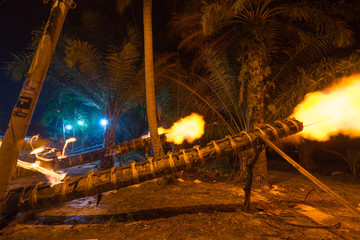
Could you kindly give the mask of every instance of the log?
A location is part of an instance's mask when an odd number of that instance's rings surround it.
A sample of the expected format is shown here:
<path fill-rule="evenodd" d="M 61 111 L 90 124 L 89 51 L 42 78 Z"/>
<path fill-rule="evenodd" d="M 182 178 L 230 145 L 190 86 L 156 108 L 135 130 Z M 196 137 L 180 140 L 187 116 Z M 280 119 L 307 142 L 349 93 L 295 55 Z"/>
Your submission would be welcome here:
<path fill-rule="evenodd" d="M 44 168 L 49 169 L 56 171 L 57 170 L 84 164 L 100 160 L 105 156 L 109 155 L 113 155 L 113 156 L 145 148 L 149 148 L 151 144 L 151 138 L 138 138 L 132 140 L 120 143 L 116 145 L 110 149 L 101 149 L 85 153 L 72 156 L 68 156 L 64 158 L 60 159 L 54 158 L 54 161 L 41 161 L 40 166 Z M 37 172 L 25 169 L 18 166 L 13 176 L 13 179 L 34 175 L 39 173 Z M 161 133 L 160 137 L 163 142 L 166 140 L 166 135 Z"/>
<path fill-rule="evenodd" d="M 66 157 L 62 159 L 57 159 L 56 161 L 42 162 L 40 166 L 50 169 L 57 170 L 79 165 L 96 161 L 102 159 L 104 156 L 113 155 L 113 156 L 145 148 L 149 148 L 151 144 L 151 140 L 148 136 L 148 138 L 139 138 L 120 143 L 114 146 L 110 149 L 102 149 L 82 154 L 71 156 Z M 162 141 L 166 141 L 166 134 L 160 135 Z"/>
<path fill-rule="evenodd" d="M 303 127 L 302 123 L 294 119 L 285 119 L 281 121 L 277 121 L 271 125 L 266 125 L 260 128 L 257 128 L 250 132 L 242 132 L 236 135 L 226 137 L 216 141 L 214 140 L 207 144 L 203 147 L 195 146 L 186 150 L 182 149 L 179 153 L 175 154 L 170 153 L 164 158 L 154 161 L 150 157 L 148 160 L 137 163 L 134 162 L 129 165 L 97 172 L 92 171 L 85 175 L 64 178 L 63 182 L 51 187 L 49 183 L 39 183 L 35 185 L 30 185 L 25 187 L 9 189 L 2 202 L 1 213 L 2 216 L 11 216 L 20 211 L 24 211 L 33 208 L 39 208 L 54 204 L 94 195 L 104 192 L 128 186 L 167 175 L 171 175 L 178 171 L 187 170 L 195 166 L 202 165 L 209 161 L 236 154 L 243 151 L 256 148 L 264 143 L 259 136 L 260 134 L 265 135 L 272 140 L 285 137 L 296 133 L 302 131 Z"/>

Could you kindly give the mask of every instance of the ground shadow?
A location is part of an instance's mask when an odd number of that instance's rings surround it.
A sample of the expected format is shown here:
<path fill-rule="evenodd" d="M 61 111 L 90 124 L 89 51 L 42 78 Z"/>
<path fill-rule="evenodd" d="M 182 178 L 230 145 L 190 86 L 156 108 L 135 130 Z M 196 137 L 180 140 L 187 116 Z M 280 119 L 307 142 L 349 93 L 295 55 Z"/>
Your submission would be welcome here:
<path fill-rule="evenodd" d="M 164 218 L 168 218 L 180 215 L 189 214 L 207 213 L 226 212 L 235 212 L 241 209 L 242 205 L 240 204 L 215 204 L 213 205 L 200 205 L 196 206 L 174 207 L 158 208 L 146 210 L 142 210 L 138 211 L 115 214 L 87 215 L 81 215 L 57 216 L 53 216 L 45 215 L 37 217 L 36 225 L 61 225 L 84 224 L 101 224 L 109 222 L 128 222 L 146 220 L 150 220 Z"/>

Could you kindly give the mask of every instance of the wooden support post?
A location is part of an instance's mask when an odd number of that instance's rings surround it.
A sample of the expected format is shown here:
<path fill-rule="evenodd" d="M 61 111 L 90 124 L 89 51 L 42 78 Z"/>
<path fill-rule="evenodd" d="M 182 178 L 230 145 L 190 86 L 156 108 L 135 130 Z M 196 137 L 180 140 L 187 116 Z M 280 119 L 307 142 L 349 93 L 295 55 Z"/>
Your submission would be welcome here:
<path fill-rule="evenodd" d="M 264 149 L 263 146 L 259 146 L 257 149 L 253 149 L 253 155 L 250 161 L 246 166 L 247 170 L 247 175 L 246 184 L 244 189 L 245 195 L 244 204 L 242 208 L 243 211 L 246 212 L 250 212 L 250 204 L 251 190 L 253 182 L 253 170 L 256 163 L 262 150 Z"/>
<path fill-rule="evenodd" d="M 3 198 L 6 192 L 16 167 L 19 154 L 22 148 L 27 131 L 45 78 L 47 72 L 51 61 L 52 55 L 54 51 L 69 7 L 76 7 L 72 0 L 67 1 L 55 0 L 52 6 L 49 18 L 44 30 L 43 34 L 25 80 L 17 102 L 13 110 L 11 118 L 6 131 L 2 145 L 0 148 L 0 198 Z"/>
<path fill-rule="evenodd" d="M 311 174 L 302 167 L 282 151 L 274 144 L 271 142 L 265 134 L 260 133 L 259 136 L 262 140 L 278 153 L 281 156 L 293 166 L 301 173 L 305 176 L 311 181 L 328 194 L 338 202 L 347 208 L 353 213 L 357 216 L 360 217 L 360 211 L 354 207 L 349 204 L 346 200 L 341 197 L 336 193 Z"/>

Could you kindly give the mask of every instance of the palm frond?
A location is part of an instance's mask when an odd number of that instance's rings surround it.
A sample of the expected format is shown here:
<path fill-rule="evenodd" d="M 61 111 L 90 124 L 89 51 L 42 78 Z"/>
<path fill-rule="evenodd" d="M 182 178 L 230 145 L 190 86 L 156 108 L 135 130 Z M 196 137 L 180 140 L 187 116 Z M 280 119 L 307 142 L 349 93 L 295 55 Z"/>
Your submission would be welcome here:
<path fill-rule="evenodd" d="M 117 0 L 116 5 L 116 10 L 119 14 L 123 14 L 125 10 L 129 7 L 132 1 L 133 0 Z"/>
<path fill-rule="evenodd" d="M 359 53 L 355 53 L 347 58 L 335 59 L 337 58 L 325 58 L 318 63 L 314 64 L 306 70 L 300 68 L 296 75 L 298 76 L 296 80 L 293 84 L 284 84 L 281 93 L 277 93 L 277 97 L 274 99 L 274 103 L 276 111 L 274 113 L 270 118 L 274 119 L 288 117 L 296 105 L 301 101 L 307 93 L 321 90 L 327 87 L 335 81 L 337 81 L 343 77 L 353 74 L 360 73 L 360 57 Z"/>
<path fill-rule="evenodd" d="M 11 77 L 12 79 L 16 81 L 20 81 L 24 79 L 28 71 L 32 61 L 32 55 L 31 55 L 24 53 L 20 53 L 16 54 L 11 54 L 14 59 L 13 61 L 5 63 L 4 67 L 2 69 L 7 77 Z"/>
<path fill-rule="evenodd" d="M 208 70 L 209 76 L 208 80 L 211 82 L 211 86 L 218 97 L 218 100 L 222 103 L 222 107 L 226 110 L 236 126 L 237 124 L 236 119 L 240 120 L 241 116 L 239 112 L 238 97 L 238 91 L 241 87 L 236 85 L 237 81 L 233 73 L 232 75 L 227 62 L 224 58 L 217 56 L 216 52 L 211 49 L 206 49 L 202 55 L 204 63 L 203 66 Z M 241 128 L 237 125 L 238 131 L 241 131 Z"/>
<path fill-rule="evenodd" d="M 351 45 L 354 41 L 353 36 L 353 32 L 347 22 L 339 17 L 331 14 L 331 12 L 324 12 L 322 5 L 320 8 L 314 7 L 317 5 L 306 3 L 308 2 L 304 2 L 297 4 L 290 4 L 282 9 L 281 13 L 286 15 L 290 19 L 299 23 L 305 23 L 307 29 L 312 29 L 316 32 L 321 33 L 325 38 L 329 39 L 334 46 L 340 48 L 345 47 Z"/>
<path fill-rule="evenodd" d="M 301 41 L 302 42 L 292 42 L 288 48 L 283 50 L 282 65 L 279 64 L 280 68 L 274 69 L 274 73 L 271 78 L 273 82 L 278 82 L 280 78 L 289 77 L 293 76 L 293 73 L 296 72 L 298 68 L 305 68 L 311 64 L 319 60 L 331 46 L 327 40 L 322 38 L 322 36 L 309 36 L 303 35 Z M 283 57 L 286 56 L 286 58 Z"/>
<path fill-rule="evenodd" d="M 205 36 L 209 36 L 215 33 L 223 23 L 232 17 L 232 6 L 231 1 L 226 0 L 224 1 L 214 2 L 209 4 L 205 4 L 202 9 L 202 19 L 201 17 L 202 29 L 203 33 Z"/>

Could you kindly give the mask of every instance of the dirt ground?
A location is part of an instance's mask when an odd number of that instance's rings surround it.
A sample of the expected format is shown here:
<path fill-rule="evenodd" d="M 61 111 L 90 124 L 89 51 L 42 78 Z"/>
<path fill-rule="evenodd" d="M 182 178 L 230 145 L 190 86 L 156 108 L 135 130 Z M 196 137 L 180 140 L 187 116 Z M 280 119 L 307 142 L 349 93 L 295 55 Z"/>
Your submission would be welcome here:
<path fill-rule="evenodd" d="M 184 173 L 179 181 L 165 185 L 160 185 L 152 181 L 104 193 L 97 207 L 97 196 L 83 198 L 44 209 L 33 211 L 19 215 L 17 219 L 1 231 L 0 239 L 103 239 L 107 240 L 120 239 L 360 239 L 360 218 L 338 203 L 300 174 L 295 171 L 288 171 L 270 170 L 270 190 L 253 190 L 251 199 L 254 212 L 245 214 L 241 209 L 244 199 L 243 185 L 228 180 L 227 176 L 205 171 L 200 173 Z M 360 185 L 339 177 L 323 176 L 318 178 L 354 206 L 360 210 Z M 75 167 L 80 171 L 85 171 L 86 167 Z"/>

